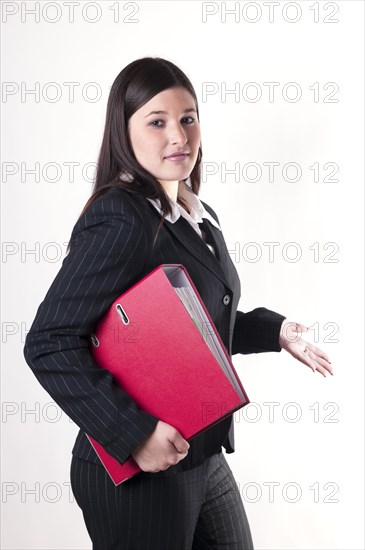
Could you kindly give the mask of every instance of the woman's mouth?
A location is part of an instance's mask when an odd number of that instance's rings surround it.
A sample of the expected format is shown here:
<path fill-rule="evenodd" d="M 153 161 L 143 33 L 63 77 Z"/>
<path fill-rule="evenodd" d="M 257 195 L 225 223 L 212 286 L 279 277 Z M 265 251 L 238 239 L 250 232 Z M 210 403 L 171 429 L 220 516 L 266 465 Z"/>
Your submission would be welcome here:
<path fill-rule="evenodd" d="M 175 162 L 183 161 L 189 157 L 189 154 L 175 154 L 164 158 L 167 160 L 169 160 Z"/>

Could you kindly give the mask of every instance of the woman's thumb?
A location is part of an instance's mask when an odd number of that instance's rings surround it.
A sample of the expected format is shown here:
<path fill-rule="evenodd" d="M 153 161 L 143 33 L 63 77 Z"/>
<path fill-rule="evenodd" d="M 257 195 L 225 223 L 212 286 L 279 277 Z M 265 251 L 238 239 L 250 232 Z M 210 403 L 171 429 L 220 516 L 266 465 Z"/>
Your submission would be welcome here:
<path fill-rule="evenodd" d="M 183 454 L 187 453 L 189 448 L 190 448 L 190 444 L 180 435 L 178 435 L 173 439 L 175 440 L 170 442 L 175 446 L 175 448 L 179 454 Z"/>

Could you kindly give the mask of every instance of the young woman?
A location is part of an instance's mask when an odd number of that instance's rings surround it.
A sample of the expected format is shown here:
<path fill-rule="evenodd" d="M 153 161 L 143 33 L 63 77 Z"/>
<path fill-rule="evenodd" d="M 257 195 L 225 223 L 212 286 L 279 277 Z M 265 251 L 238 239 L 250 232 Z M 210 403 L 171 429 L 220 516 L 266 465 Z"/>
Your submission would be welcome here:
<path fill-rule="evenodd" d="M 24 354 L 27 362 L 43 387 L 80 428 L 73 450 L 71 466 L 71 482 L 76 501 L 82 510 L 86 526 L 95 550 L 144 550 L 253 549 L 253 542 L 243 504 L 232 473 L 222 451 L 235 452 L 232 415 L 188 442 L 174 427 L 140 409 L 132 398 L 113 382 L 112 376 L 93 361 L 90 351 L 90 337 L 96 323 L 118 296 L 162 263 L 181 263 L 186 267 L 212 318 L 230 355 L 286 350 L 301 362 L 325 376 L 332 371 L 327 355 L 300 337 L 307 328 L 299 323 L 284 321 L 285 316 L 262 307 L 246 313 L 237 310 L 240 294 L 240 282 L 226 245 L 216 212 L 198 197 L 202 156 L 198 101 L 191 82 L 177 66 L 165 59 L 148 57 L 134 61 L 124 68 L 113 83 L 108 102 L 104 135 L 100 152 L 94 189 L 72 231 L 68 252 L 56 277 L 39 307 L 25 343 Z M 86 432 L 122 464 L 131 454 L 143 472 L 115 487 L 86 437 Z"/>

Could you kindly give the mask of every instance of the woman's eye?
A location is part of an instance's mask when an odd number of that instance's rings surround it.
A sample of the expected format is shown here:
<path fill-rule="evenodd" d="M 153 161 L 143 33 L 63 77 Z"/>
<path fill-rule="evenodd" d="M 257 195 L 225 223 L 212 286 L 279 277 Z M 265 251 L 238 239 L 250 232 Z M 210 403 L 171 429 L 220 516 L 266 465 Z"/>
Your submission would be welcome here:
<path fill-rule="evenodd" d="M 156 126 L 159 127 L 153 123 L 164 122 L 160 120 L 155 120 L 150 123 L 150 124 L 154 126 Z"/>
<path fill-rule="evenodd" d="M 189 116 L 190 117 L 185 117 L 184 120 L 189 119 L 192 121 L 188 123 L 191 124 L 193 121 L 194 123 L 194 118 Z"/>
<path fill-rule="evenodd" d="M 157 123 L 163 123 L 164 121 L 160 119 L 156 120 L 155 120 L 150 123 L 153 126 L 158 127 L 162 127 Z M 191 124 L 193 123 L 195 119 L 194 118 L 189 116 L 190 117 L 185 117 L 181 120 L 186 121 L 189 119 L 190 119 L 190 121 L 186 123 Z"/>

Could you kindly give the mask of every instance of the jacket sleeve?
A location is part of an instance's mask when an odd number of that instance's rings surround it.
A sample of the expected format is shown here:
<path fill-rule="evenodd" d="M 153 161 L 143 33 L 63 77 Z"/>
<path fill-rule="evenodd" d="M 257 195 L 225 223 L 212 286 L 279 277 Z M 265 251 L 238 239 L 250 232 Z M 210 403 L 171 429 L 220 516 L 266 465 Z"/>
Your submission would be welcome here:
<path fill-rule="evenodd" d="M 286 317 L 264 307 L 260 307 L 246 313 L 238 310 L 237 309 L 232 341 L 232 355 L 239 353 L 244 354 L 267 352 L 273 351 L 280 352 L 282 349 L 279 344 L 279 336 L 282 323 Z"/>
<path fill-rule="evenodd" d="M 106 451 L 121 463 L 125 462 L 131 453 L 154 429 L 159 419 L 139 409 L 134 400 L 114 382 L 111 374 L 96 364 L 89 350 L 89 337 L 97 321 L 107 310 L 116 298 L 141 278 L 147 252 L 147 241 L 143 224 L 138 212 L 130 200 L 123 200 L 120 192 L 114 189 L 99 196 L 80 218 L 73 229 L 70 241 L 70 250 L 38 309 L 25 341 L 24 357 L 39 382 L 59 406 L 79 427 L 102 445 Z"/>

